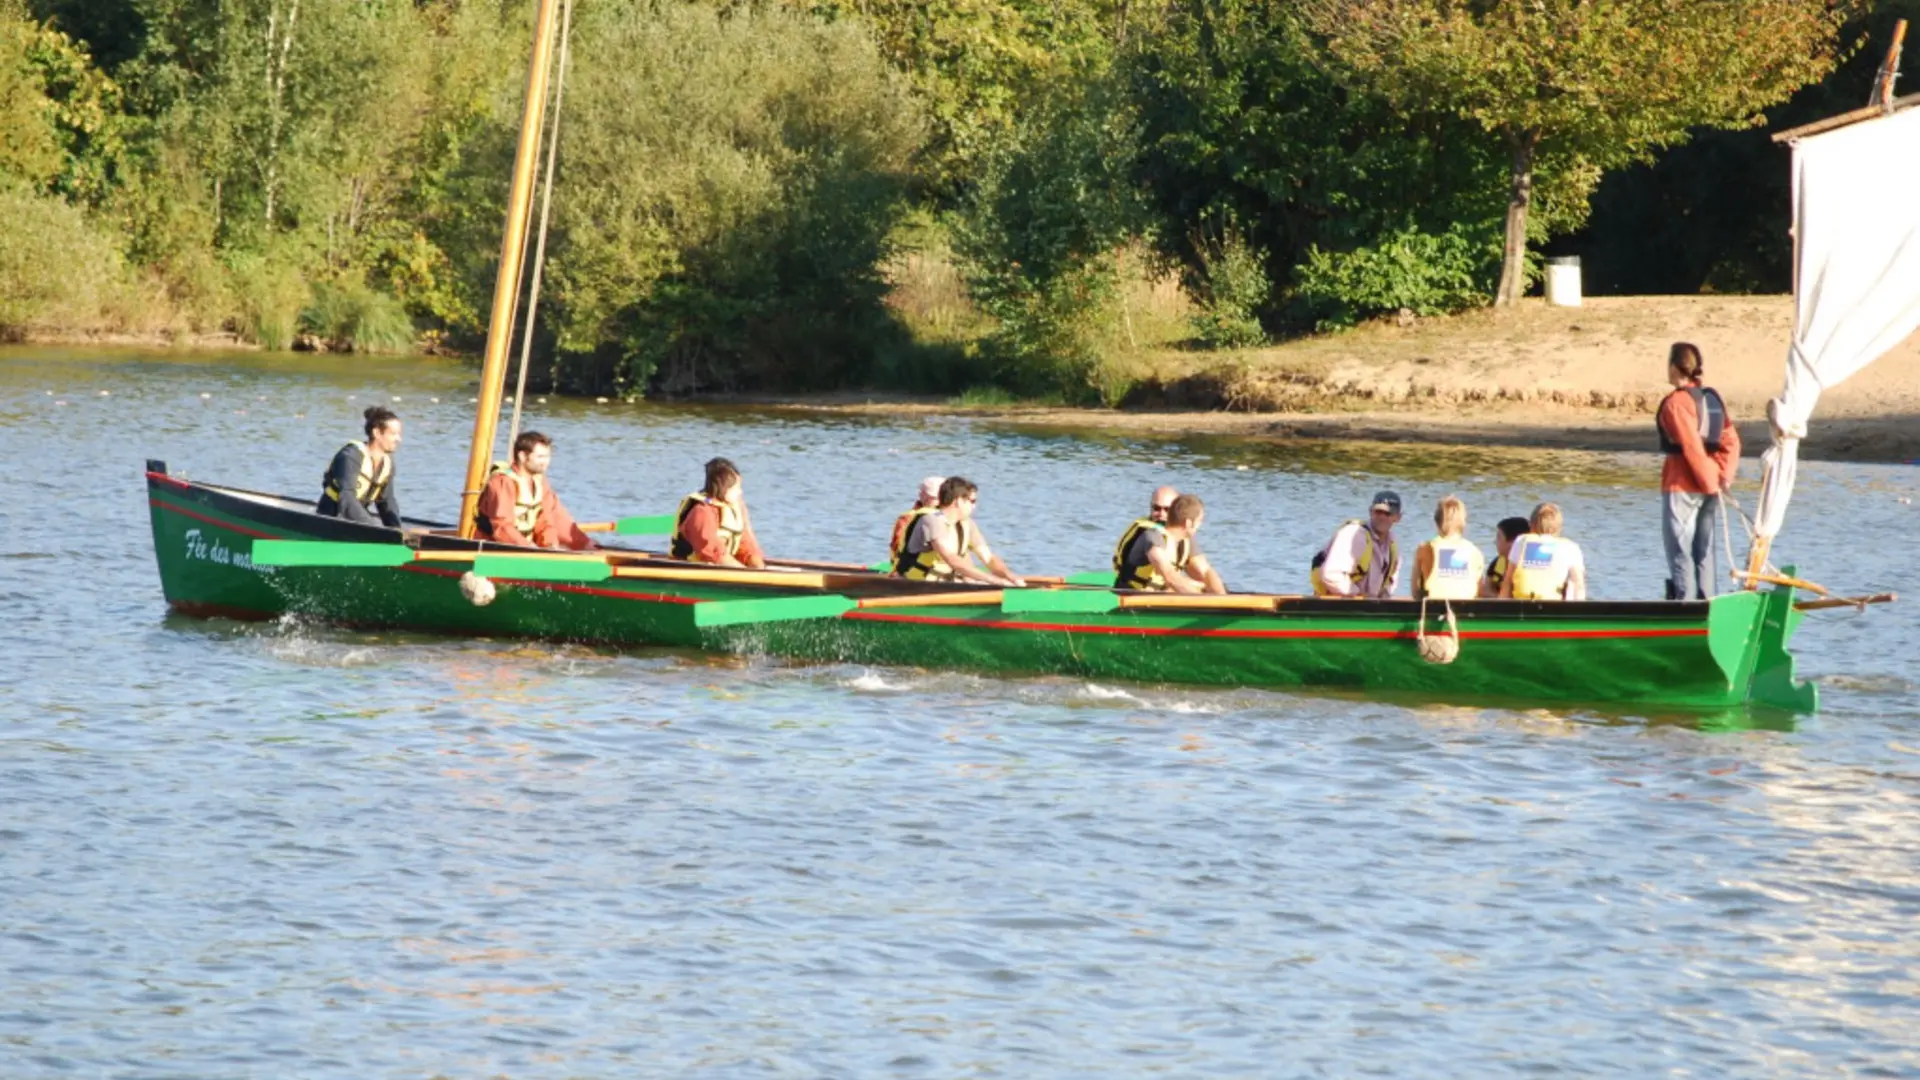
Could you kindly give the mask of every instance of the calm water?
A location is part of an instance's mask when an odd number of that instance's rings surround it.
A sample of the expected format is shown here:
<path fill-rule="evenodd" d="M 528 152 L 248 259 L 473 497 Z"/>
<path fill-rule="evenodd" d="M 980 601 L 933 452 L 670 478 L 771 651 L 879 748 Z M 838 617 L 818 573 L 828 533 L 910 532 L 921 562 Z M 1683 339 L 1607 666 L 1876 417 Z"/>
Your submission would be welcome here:
<path fill-rule="evenodd" d="M 0 606 L 12 631 L 0 658 L 0 1077 L 1263 1076 L 1920 1076 L 1920 604 L 1810 620 L 1798 643 L 1802 670 L 1823 682 L 1825 711 L 1789 730 L 1731 730 L 1668 718 L 1387 704 L 1337 697 L 970 676 L 194 621 L 166 614 L 153 563 L 139 465 L 153 455 L 192 477 L 307 494 L 367 403 L 395 398 L 407 424 L 400 493 L 411 515 L 451 517 L 470 425 L 471 376 L 458 366 L 352 360 L 174 359 L 16 351 L 0 354 L 0 426 L 12 474 L 1 487 Z M 667 511 L 716 451 L 742 464 L 761 537 L 777 554 L 868 560 L 923 473 L 960 471 L 983 484 L 982 521 L 1016 569 L 1059 572 L 1103 566 L 1113 537 L 1164 478 L 1209 500 L 1204 542 L 1234 586 L 1297 590 L 1308 553 L 1382 485 L 1406 495 L 1414 524 L 1449 490 L 1466 496 L 1477 536 L 1549 493 L 1563 503 L 1604 598 L 1658 595 L 1653 457 L 1078 437 L 961 421 L 863 422 L 558 402 L 533 406 L 532 424 L 556 437 L 558 490 L 583 519 Z M 1910 591 L 1920 469 L 1808 464 L 1782 552 L 1836 588 Z"/>

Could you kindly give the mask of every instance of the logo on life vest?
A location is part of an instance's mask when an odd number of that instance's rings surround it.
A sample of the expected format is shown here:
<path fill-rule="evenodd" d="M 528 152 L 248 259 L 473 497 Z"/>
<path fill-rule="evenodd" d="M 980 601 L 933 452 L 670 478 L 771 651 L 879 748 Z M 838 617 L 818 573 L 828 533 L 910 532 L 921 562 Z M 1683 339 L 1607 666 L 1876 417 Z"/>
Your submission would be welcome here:
<path fill-rule="evenodd" d="M 1556 545 L 1549 540 L 1528 541 L 1524 548 L 1520 564 L 1527 569 L 1550 569 L 1553 564 Z"/>
<path fill-rule="evenodd" d="M 1436 569 L 1437 574 L 1444 576 L 1465 577 L 1470 576 L 1471 570 L 1467 556 L 1464 552 L 1447 549 L 1439 551 Z"/>

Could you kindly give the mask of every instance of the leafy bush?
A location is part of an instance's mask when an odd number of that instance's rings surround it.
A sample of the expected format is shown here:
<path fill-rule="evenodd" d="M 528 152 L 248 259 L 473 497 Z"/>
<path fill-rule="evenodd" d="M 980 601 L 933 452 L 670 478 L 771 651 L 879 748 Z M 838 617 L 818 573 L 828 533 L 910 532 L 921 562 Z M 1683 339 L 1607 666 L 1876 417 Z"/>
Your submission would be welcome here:
<path fill-rule="evenodd" d="M 887 69 L 868 35 L 853 23 L 826 24 L 778 7 L 717 7 L 664 2 L 582 7 L 576 31 L 574 72 L 567 99 L 549 290 L 565 378 L 576 387 L 626 392 L 839 385 L 864 376 L 879 343 L 898 330 L 881 303 L 886 239 L 903 210 L 910 158 L 923 128 L 904 81 Z"/>
<path fill-rule="evenodd" d="M 353 281 L 321 282 L 313 287 L 310 302 L 300 316 L 300 326 L 335 350 L 374 353 L 406 351 L 415 344 L 414 326 L 400 301 Z"/>
<path fill-rule="evenodd" d="M 1405 308 L 1417 315 L 1438 315 L 1486 303 L 1499 269 L 1501 250 L 1499 229 L 1489 225 L 1456 226 L 1438 235 L 1407 228 L 1394 231 L 1374 244 L 1346 252 L 1329 252 L 1314 245 L 1298 272 L 1293 296 L 1322 330 L 1346 327 L 1368 317 Z"/>
<path fill-rule="evenodd" d="M 1190 320 L 1194 333 L 1201 343 L 1213 348 L 1247 347 L 1264 343 L 1267 338 L 1258 314 L 1268 301 L 1272 288 L 1264 267 L 1265 252 L 1249 244 L 1240 230 L 1229 223 L 1225 229 L 1211 236 L 1201 235 L 1195 245 L 1200 265 L 1197 293 L 1200 309 Z"/>
<path fill-rule="evenodd" d="M 258 255 L 243 254 L 232 258 L 230 268 L 239 309 L 236 328 L 242 336 L 271 351 L 285 351 L 291 348 L 300 326 L 300 316 L 309 299 L 310 291 L 305 279 L 290 262 Z"/>
<path fill-rule="evenodd" d="M 0 231 L 0 336 L 16 339 L 33 328 L 97 329 L 114 322 L 112 312 L 129 286 L 126 264 L 114 240 L 81 210 L 55 197 L 38 195 L 15 186 L 0 186 L 0 219 L 7 223 Z"/>
<path fill-rule="evenodd" d="M 1148 229 L 1144 201 L 1130 173 L 1138 152 L 1138 121 L 1110 79 L 1097 75 L 1055 88 L 1024 115 L 1010 136 L 986 158 L 986 171 L 975 194 L 958 217 L 954 238 L 975 302 L 998 322 L 985 347 L 998 360 L 997 379 L 1016 393 L 1084 400 L 1111 390 L 1102 358 L 1117 323 L 1120 253 Z"/>

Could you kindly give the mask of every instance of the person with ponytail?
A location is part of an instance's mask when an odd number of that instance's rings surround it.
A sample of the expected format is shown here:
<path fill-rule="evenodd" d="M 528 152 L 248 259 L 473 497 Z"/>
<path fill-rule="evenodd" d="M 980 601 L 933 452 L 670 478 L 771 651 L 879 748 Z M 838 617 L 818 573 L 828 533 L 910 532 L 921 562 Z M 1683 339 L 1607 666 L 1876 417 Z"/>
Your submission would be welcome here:
<path fill-rule="evenodd" d="M 1659 406 L 1656 424 L 1664 460 L 1661 476 L 1663 543 L 1669 569 L 1665 596 L 1670 600 L 1707 599 L 1717 592 L 1714 546 L 1723 493 L 1731 488 L 1741 449 L 1738 433 L 1718 392 L 1703 385 L 1704 361 L 1698 346 L 1679 341 L 1670 346 L 1668 380 L 1673 389 Z"/>
<path fill-rule="evenodd" d="M 376 405 L 364 410 L 366 439 L 364 443 L 350 441 L 337 452 L 323 478 L 323 492 L 316 505 L 315 512 L 364 524 L 401 528 L 402 521 L 395 493 L 394 475 L 395 471 L 394 454 L 402 440 L 402 422 L 392 410 Z"/>

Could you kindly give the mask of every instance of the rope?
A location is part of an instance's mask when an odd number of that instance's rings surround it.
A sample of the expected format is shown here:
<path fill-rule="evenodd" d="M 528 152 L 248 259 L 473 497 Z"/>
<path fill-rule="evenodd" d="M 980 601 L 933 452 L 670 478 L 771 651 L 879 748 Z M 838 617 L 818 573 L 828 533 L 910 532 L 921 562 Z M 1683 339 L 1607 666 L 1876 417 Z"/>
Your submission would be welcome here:
<path fill-rule="evenodd" d="M 570 23 L 573 0 L 565 0 L 562 9 L 560 44 L 554 90 L 541 211 L 524 326 L 523 339 L 508 438 L 509 455 L 519 433 L 532 341 L 536 324 L 550 221 L 551 202 L 560 131 L 561 109 L 569 55 Z"/>

